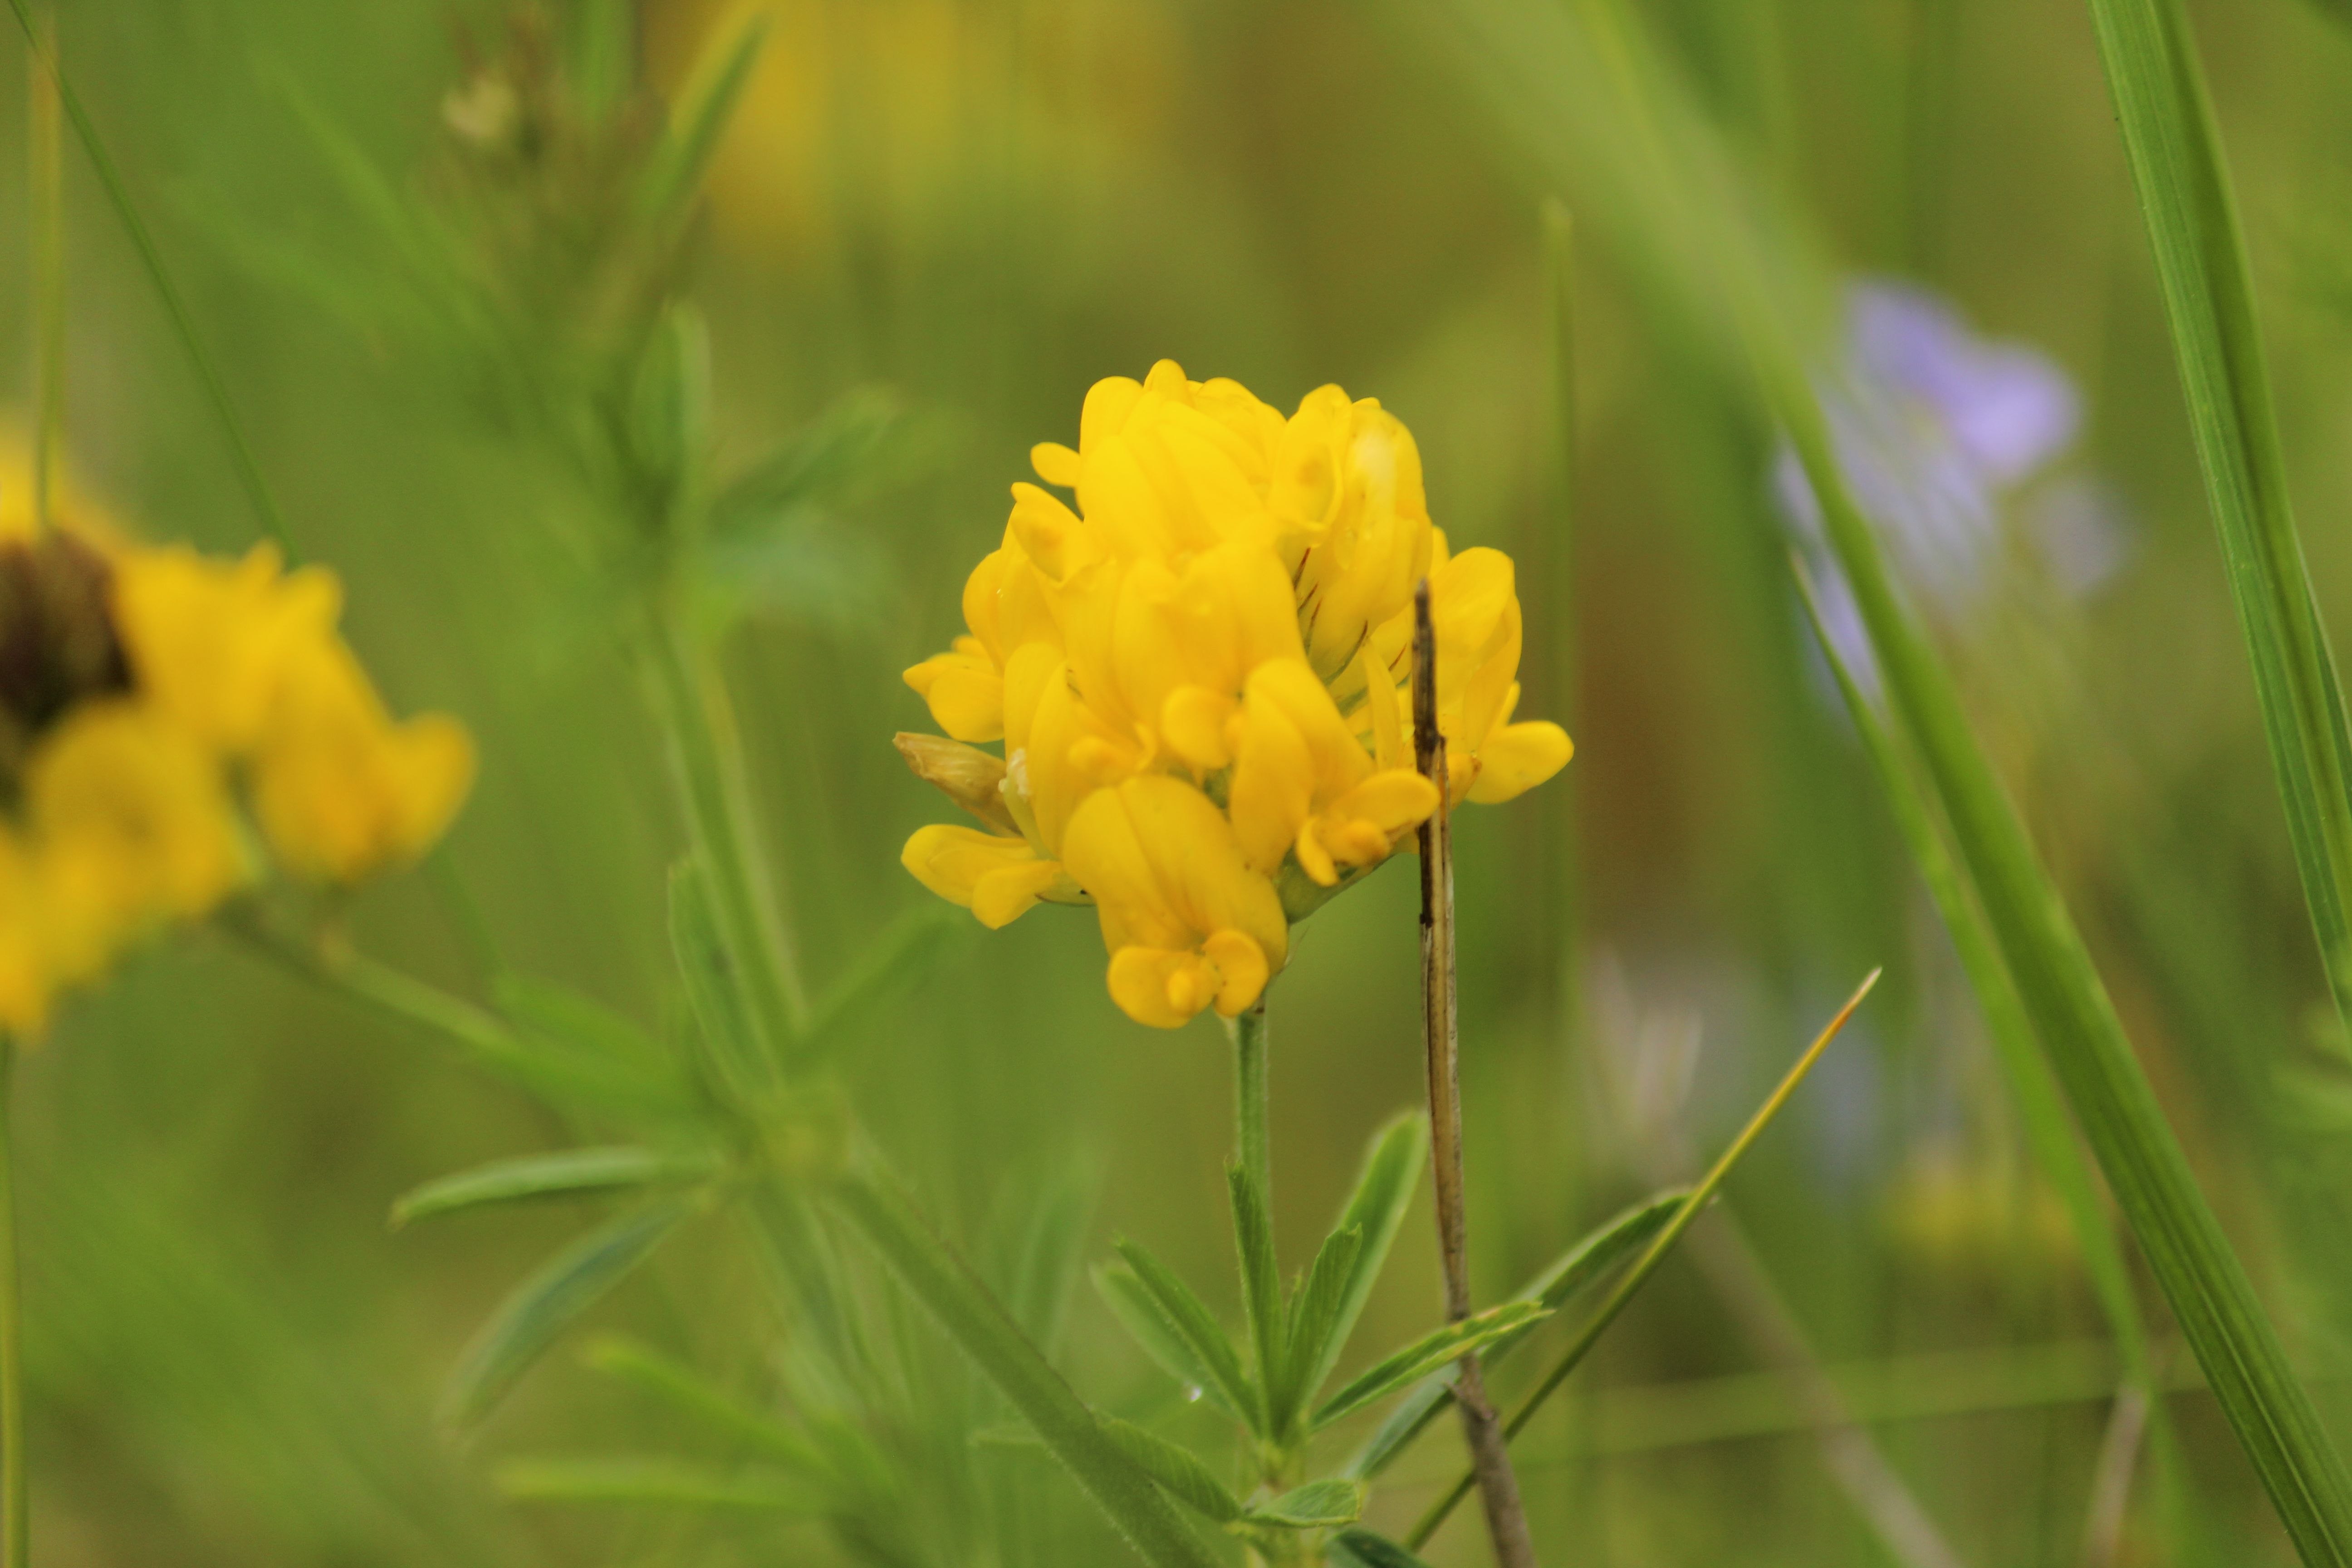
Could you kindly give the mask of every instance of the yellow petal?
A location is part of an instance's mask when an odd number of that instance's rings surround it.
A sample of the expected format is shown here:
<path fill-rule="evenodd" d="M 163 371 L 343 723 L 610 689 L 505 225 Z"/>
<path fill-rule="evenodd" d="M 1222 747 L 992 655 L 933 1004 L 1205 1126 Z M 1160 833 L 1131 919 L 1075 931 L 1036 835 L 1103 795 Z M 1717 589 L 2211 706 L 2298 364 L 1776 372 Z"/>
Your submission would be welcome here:
<path fill-rule="evenodd" d="M 1566 765 L 1573 754 L 1573 742 L 1560 726 L 1548 721 L 1533 721 L 1509 724 L 1489 735 L 1480 752 L 1480 772 L 1467 796 L 1478 804 L 1500 804 L 1546 781 Z"/>
<path fill-rule="evenodd" d="M 1031 450 L 1032 467 L 1040 478 L 1047 483 L 1065 489 L 1075 489 L 1080 470 L 1081 459 L 1077 452 L 1061 443 L 1045 442 L 1034 445 Z"/>
<path fill-rule="evenodd" d="M 954 825 L 930 825 L 918 830 L 908 841 L 901 854 L 901 864 L 932 892 L 968 909 L 992 929 L 1003 926 L 1024 912 L 1058 882 L 1060 867 L 1040 858 L 1026 839 L 992 835 Z"/>
<path fill-rule="evenodd" d="M 1434 784 L 1416 772 L 1393 768 L 1374 774 L 1337 800 L 1327 814 L 1337 820 L 1370 822 L 1390 839 L 1418 826 L 1436 809 L 1438 795 Z"/>
<path fill-rule="evenodd" d="M 83 704 L 46 737 L 28 763 L 24 782 L 26 814 L 48 890 L 56 900 L 53 932 L 73 977 L 88 973 L 138 931 L 162 918 L 189 918 L 206 912 L 241 879 L 245 869 L 220 764 L 176 725 L 140 702 L 125 700 Z"/>
<path fill-rule="evenodd" d="M 964 637 L 948 652 L 934 656 L 902 672 L 906 684 L 922 697 L 942 731 L 957 741 L 976 744 L 1002 738 L 1004 732 L 1004 684 L 993 660 L 975 637 Z"/>
<path fill-rule="evenodd" d="M 1078 516 L 1056 498 L 1034 486 L 1017 482 L 1011 488 L 1015 500 L 1007 524 L 1031 563 L 1050 581 L 1058 584 L 1096 559 L 1100 552 Z"/>
<path fill-rule="evenodd" d="M 1232 696 L 1189 684 L 1170 693 L 1160 710 L 1161 737 L 1171 751 L 1200 773 L 1214 772 L 1230 764 L 1233 759 L 1227 729 L 1239 706 Z"/>
<path fill-rule="evenodd" d="M 1113 952 L 1107 973 L 1108 988 L 1116 1004 L 1132 1019 L 1150 1026 L 1174 1029 L 1192 1020 L 1215 995 L 1216 984 L 1206 961 L 1194 952 L 1127 946 Z"/>
<path fill-rule="evenodd" d="M 1202 954 L 1217 972 L 1218 983 L 1213 1000 L 1217 1011 L 1225 1017 L 1236 1016 L 1258 1001 L 1271 973 L 1265 952 L 1251 936 L 1238 931 L 1225 930 L 1212 933 L 1202 945 Z"/>

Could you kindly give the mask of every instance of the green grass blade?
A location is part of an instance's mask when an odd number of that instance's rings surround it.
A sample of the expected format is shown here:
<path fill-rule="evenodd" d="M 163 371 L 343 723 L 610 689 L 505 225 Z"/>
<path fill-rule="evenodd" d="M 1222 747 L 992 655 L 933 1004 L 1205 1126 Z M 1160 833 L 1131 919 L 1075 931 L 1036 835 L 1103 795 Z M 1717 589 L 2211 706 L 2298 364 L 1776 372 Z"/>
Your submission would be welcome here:
<path fill-rule="evenodd" d="M 392 1206 L 389 1221 L 396 1228 L 422 1219 L 477 1207 L 541 1199 L 610 1193 L 709 1175 L 715 1168 L 716 1161 L 628 1146 L 582 1148 L 501 1160 L 426 1183 L 398 1198 Z"/>
<path fill-rule="evenodd" d="M 1517 1300 L 1536 1301 L 1555 1313 L 1654 1238 L 1689 1197 L 1685 1188 L 1665 1192 L 1627 1209 L 1587 1235 L 1519 1294 Z M 1433 1375 L 1396 1407 L 1351 1459 L 1344 1473 L 1369 1480 L 1377 1477 L 1454 1402 L 1451 1370 Z M 1530 1323 L 1480 1348 L 1481 1364 L 1492 1366 L 1525 1341 L 1537 1325 Z"/>
<path fill-rule="evenodd" d="M 1102 1423 L 1024 1333 L 982 1282 L 919 1214 L 890 1175 L 870 1157 L 832 1193 L 835 1207 L 877 1251 L 987 1379 L 1022 1414 L 1047 1448 L 1151 1568 L 1218 1568 L 1219 1559 L 1150 1477 L 1104 1431 Z"/>
<path fill-rule="evenodd" d="M 1243 1517 L 1243 1505 L 1198 1457 L 1190 1450 L 1131 1423 L 1112 1416 L 1102 1423 L 1106 1435 L 1173 1498 L 1221 1525 Z"/>
<path fill-rule="evenodd" d="M 2339 1017 L 2352 1023 L 2352 751 L 2335 659 L 2315 598 L 2292 511 L 2241 226 L 2196 45 L 2180 0 L 2089 0 L 2106 75 L 2153 249 L 2193 434 L 2238 617 L 2246 641 L 2299 873 Z"/>
<path fill-rule="evenodd" d="M 1538 1302 L 1514 1301 L 1496 1306 L 1433 1331 L 1390 1354 L 1346 1384 L 1314 1413 L 1312 1426 L 1318 1429 L 1404 1388 L 1480 1347 L 1529 1327 L 1550 1314 Z"/>
<path fill-rule="evenodd" d="M 751 1469 L 726 1469 L 661 1456 L 614 1458 L 520 1458 L 501 1464 L 494 1473 L 498 1486 L 507 1496 L 526 1500 L 779 1512 L 814 1517 L 828 1511 L 830 1499 L 790 1475 Z"/>
<path fill-rule="evenodd" d="M 566 1247 L 510 1295 L 466 1351 L 445 1394 L 444 1413 L 451 1423 L 463 1427 L 480 1420 L 551 1342 L 647 1258 L 696 1206 L 689 1198 L 657 1200 L 617 1218 Z"/>

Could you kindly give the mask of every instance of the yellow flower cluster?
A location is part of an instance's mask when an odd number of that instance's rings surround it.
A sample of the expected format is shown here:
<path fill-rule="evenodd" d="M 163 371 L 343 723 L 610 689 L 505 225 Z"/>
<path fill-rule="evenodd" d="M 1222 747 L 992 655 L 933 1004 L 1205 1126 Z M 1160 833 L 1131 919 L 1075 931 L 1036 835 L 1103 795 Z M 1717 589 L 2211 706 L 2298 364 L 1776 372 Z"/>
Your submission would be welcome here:
<path fill-rule="evenodd" d="M 91 980 L 142 935 L 166 922 L 202 916 L 259 871 L 262 843 L 283 868 L 309 881 L 345 884 L 418 854 L 444 831 L 470 785 L 474 755 L 465 730 L 442 715 L 394 722 L 337 629 L 341 591 L 334 576 L 316 567 L 287 573 L 268 546 L 235 562 L 123 542 L 115 531 L 92 521 L 37 536 L 19 505 L 0 511 L 0 1030 L 37 1033 L 58 990 Z"/>
<path fill-rule="evenodd" d="M 1041 900 L 1095 903 L 1108 952 L 1111 995 L 1136 1020 L 1172 1028 L 1211 1005 L 1229 1017 L 1249 1007 L 1286 958 L 1290 909 L 1381 861 L 1437 807 L 1436 787 L 1414 770 L 1409 700 L 1413 590 L 1428 579 L 1436 644 L 1438 716 L 1454 801 L 1503 802 L 1549 777 L 1570 759 L 1570 737 L 1551 722 L 1513 722 L 1522 625 L 1509 558 L 1488 548 L 1452 553 L 1426 510 L 1418 450 L 1406 428 L 1376 403 L 1326 385 L 1286 418 L 1230 379 L 1196 383 L 1164 360 L 1142 381 L 1105 379 L 1086 397 L 1077 449 L 1047 442 L 1031 453 L 1039 479 L 1075 496 L 1075 509 L 1043 488 L 1017 483 L 1003 543 L 972 572 L 962 596 L 968 636 L 906 673 L 948 737 L 901 735 L 908 763 L 993 830 L 940 825 L 915 833 L 901 859 L 923 884 L 999 928 Z M 1002 758 L 975 748 L 1002 740 Z"/>

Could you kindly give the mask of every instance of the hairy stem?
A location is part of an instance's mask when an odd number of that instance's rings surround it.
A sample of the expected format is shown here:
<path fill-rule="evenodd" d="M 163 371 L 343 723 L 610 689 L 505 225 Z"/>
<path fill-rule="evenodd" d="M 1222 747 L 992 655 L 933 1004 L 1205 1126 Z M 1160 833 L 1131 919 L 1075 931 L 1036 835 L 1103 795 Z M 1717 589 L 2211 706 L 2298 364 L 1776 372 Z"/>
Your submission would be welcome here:
<path fill-rule="evenodd" d="M 1236 1091 L 1236 1157 L 1253 1178 L 1271 1212 L 1270 1070 L 1265 1005 L 1262 996 L 1259 1002 L 1227 1024 L 1235 1049 Z"/>
<path fill-rule="evenodd" d="M 1466 1259 L 1466 1218 L 1464 1203 L 1455 957 L 1446 755 L 1436 721 L 1435 647 L 1426 579 L 1416 592 L 1412 700 L 1417 764 L 1436 788 L 1439 805 L 1420 828 L 1423 1022 L 1437 1218 L 1449 1322 L 1465 1320 L 1473 1311 Z M 1500 1421 L 1485 1392 L 1478 1355 L 1474 1352 L 1460 1359 L 1454 1391 L 1498 1568 L 1533 1568 L 1537 1560 Z"/>

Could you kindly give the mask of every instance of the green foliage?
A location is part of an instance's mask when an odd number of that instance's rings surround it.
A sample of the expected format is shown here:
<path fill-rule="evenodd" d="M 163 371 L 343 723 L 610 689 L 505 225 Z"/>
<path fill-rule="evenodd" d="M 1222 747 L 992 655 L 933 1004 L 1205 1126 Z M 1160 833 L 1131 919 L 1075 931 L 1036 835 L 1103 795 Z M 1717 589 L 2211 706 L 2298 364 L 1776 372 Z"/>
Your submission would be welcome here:
<path fill-rule="evenodd" d="M 551 1153 L 505 1159 L 428 1183 L 396 1199 L 391 1210 L 391 1223 L 396 1227 L 425 1218 L 471 1208 L 538 1199 L 611 1193 L 709 1175 L 716 1166 L 712 1160 L 666 1154 L 641 1147 L 578 1148 Z"/>
<path fill-rule="evenodd" d="M 1536 1302 L 1519 1301 L 1495 1307 L 1435 1331 L 1390 1354 L 1345 1384 L 1315 1410 L 1311 1424 L 1319 1429 L 1405 1388 L 1432 1373 L 1487 1344 L 1526 1330 L 1549 1314 L 1549 1310 Z"/>
<path fill-rule="evenodd" d="M 2284 463 L 2230 172 L 2222 153 L 2196 43 L 2181 0 L 2090 0 L 2108 81 L 2151 240 L 2194 436 L 2231 588 L 2246 643 L 2307 904 L 2339 1016 L 2352 1029 L 2352 745 L 2340 680 L 2289 503 Z M 2334 1527 L 2352 1531 L 2352 1511 Z M 2336 1548 L 2352 1554 L 2352 1535 Z"/>
<path fill-rule="evenodd" d="M 449 1379 L 442 1402 L 446 1419 L 460 1426 L 471 1426 L 486 1415 L 558 1337 L 644 1262 L 698 1205 L 690 1198 L 657 1198 L 609 1222 L 567 1247 L 517 1288 L 478 1331 Z"/>

